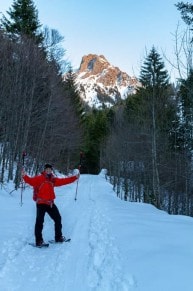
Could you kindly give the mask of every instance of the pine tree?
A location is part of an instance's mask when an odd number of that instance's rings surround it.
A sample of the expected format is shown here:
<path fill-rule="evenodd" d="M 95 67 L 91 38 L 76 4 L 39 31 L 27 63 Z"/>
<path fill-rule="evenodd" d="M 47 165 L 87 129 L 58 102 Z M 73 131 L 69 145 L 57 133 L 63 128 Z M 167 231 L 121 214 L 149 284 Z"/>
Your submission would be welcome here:
<path fill-rule="evenodd" d="M 176 5 L 177 8 L 181 13 L 182 18 L 187 25 L 193 25 L 193 4 L 191 3 L 178 2 Z"/>
<path fill-rule="evenodd" d="M 143 114 L 142 116 L 147 118 L 146 123 L 149 117 L 150 128 L 152 126 L 152 121 L 155 119 L 156 125 L 160 129 L 167 126 L 165 122 L 167 120 L 166 116 L 170 110 L 168 106 L 169 96 L 171 93 L 171 87 L 169 84 L 169 76 L 161 57 L 156 50 L 154 46 L 153 46 L 150 52 L 147 56 L 141 68 L 140 77 L 139 79 L 142 85 L 139 89 L 136 97 L 138 101 L 142 106 L 142 108 L 138 107 L 138 110 L 142 110 Z M 139 97 L 142 96 L 142 98 Z"/>
<path fill-rule="evenodd" d="M 92 111 L 86 114 L 84 123 L 85 131 L 84 151 L 86 158 L 86 165 L 89 173 L 98 174 L 98 173 L 100 169 L 100 157 L 101 145 L 102 143 L 106 137 L 109 131 L 109 125 L 111 121 L 109 120 L 112 118 L 112 114 L 110 110 L 109 109 L 101 110 L 93 109 Z"/>
<path fill-rule="evenodd" d="M 151 191 L 147 200 L 153 201 L 157 207 L 161 207 L 160 186 L 160 170 L 159 166 L 160 162 L 160 144 L 163 144 L 163 140 L 167 141 L 169 134 L 170 122 L 173 117 L 170 94 L 169 77 L 162 60 L 160 56 L 153 46 L 142 66 L 139 79 L 142 85 L 139 89 L 136 95 L 132 97 L 132 99 L 127 101 L 128 113 L 131 112 L 130 119 L 132 115 L 139 129 L 139 135 L 146 137 L 145 140 L 147 151 L 146 155 L 144 158 L 147 173 L 145 179 L 149 181 L 148 187 Z"/>
<path fill-rule="evenodd" d="M 181 80 L 181 83 L 179 93 L 180 103 L 181 123 L 179 128 L 178 137 L 179 143 L 178 145 L 181 150 L 185 149 L 191 153 L 193 149 L 193 72 L 192 70 L 189 74 L 188 78 L 185 80 Z"/>
<path fill-rule="evenodd" d="M 140 79 L 139 79 L 143 87 L 147 89 L 147 88 L 154 89 L 152 88 L 162 89 L 166 87 L 168 85 L 169 81 L 168 73 L 165 67 L 160 55 L 157 52 L 154 46 L 153 46 L 143 65 L 141 69 L 140 75 Z"/>
<path fill-rule="evenodd" d="M 41 25 L 38 19 L 38 12 L 32 0 L 14 0 L 12 6 L 7 13 L 9 15 L 9 19 L 4 16 L 1 20 L 2 26 L 5 30 L 7 32 L 15 36 L 16 37 L 20 36 L 25 35 L 36 40 L 37 43 L 40 43 L 42 40 L 42 34 L 38 31 L 41 26 Z"/>
<path fill-rule="evenodd" d="M 65 74 L 64 87 L 65 93 L 70 97 L 74 105 L 75 110 L 79 117 L 82 122 L 84 119 L 84 109 L 83 102 L 78 91 L 76 83 L 76 79 L 75 72 L 74 74 L 71 67 L 66 75 Z"/>

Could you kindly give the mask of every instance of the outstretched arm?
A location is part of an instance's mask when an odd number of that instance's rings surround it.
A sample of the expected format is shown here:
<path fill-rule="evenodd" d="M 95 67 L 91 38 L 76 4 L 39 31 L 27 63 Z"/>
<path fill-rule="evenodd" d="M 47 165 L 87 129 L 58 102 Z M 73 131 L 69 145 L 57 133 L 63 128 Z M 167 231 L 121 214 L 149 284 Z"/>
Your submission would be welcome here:
<path fill-rule="evenodd" d="M 78 179 L 78 178 L 77 174 L 76 176 L 72 176 L 63 178 L 55 178 L 54 186 L 60 186 L 72 183 Z"/>
<path fill-rule="evenodd" d="M 25 172 L 25 170 L 22 170 L 22 174 L 23 180 L 31 186 L 38 186 L 39 184 L 39 177 L 41 176 L 29 177 Z"/>
<path fill-rule="evenodd" d="M 74 175 L 69 177 L 61 178 L 55 178 L 55 181 L 54 186 L 60 186 L 72 183 L 78 179 L 79 179 L 80 174 L 79 170 L 75 169 L 77 170 L 74 170 Z"/>

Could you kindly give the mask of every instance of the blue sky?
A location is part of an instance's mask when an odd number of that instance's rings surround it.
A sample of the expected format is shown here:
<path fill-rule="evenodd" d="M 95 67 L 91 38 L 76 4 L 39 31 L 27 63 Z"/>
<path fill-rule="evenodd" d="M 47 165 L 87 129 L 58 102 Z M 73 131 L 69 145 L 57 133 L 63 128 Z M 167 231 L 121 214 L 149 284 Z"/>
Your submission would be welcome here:
<path fill-rule="evenodd" d="M 160 54 L 164 52 L 171 61 L 174 61 L 175 32 L 179 22 L 182 27 L 183 25 L 179 12 L 174 5 L 179 1 L 169 0 L 139 0 L 137 1 L 131 0 L 56 0 L 52 1 L 44 0 L 33 0 L 39 12 L 39 19 L 43 26 L 46 25 L 51 28 L 56 28 L 65 39 L 63 46 L 66 50 L 66 56 L 72 64 L 73 68 L 78 68 L 83 56 L 90 53 L 104 55 L 111 64 L 118 67 L 129 74 L 138 76 L 140 68 L 146 54 L 154 45 Z M 13 0 L 1 0 L 0 7 L 0 11 L 5 13 L 13 3 Z"/>

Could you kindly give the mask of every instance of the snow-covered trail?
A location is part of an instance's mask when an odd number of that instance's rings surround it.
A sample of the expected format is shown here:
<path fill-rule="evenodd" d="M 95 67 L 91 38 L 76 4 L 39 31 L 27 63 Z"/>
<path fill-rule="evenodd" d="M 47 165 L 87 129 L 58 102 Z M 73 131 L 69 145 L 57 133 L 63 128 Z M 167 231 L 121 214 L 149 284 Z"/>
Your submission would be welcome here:
<path fill-rule="evenodd" d="M 16 230 L 11 239 L 7 239 L 4 244 L 2 242 L 0 253 L 4 259 L 0 263 L 0 291 L 19 291 L 24 290 L 29 291 L 33 290 L 40 291 L 85 291 L 90 290 L 103 291 L 124 291 L 135 290 L 135 283 L 133 277 L 125 269 L 123 272 L 122 260 L 115 239 L 110 231 L 111 220 L 108 214 L 108 201 L 103 194 L 106 186 L 106 192 L 111 191 L 111 186 L 104 182 L 104 178 L 98 176 L 88 175 L 81 175 L 78 187 L 78 198 L 76 202 L 74 199 L 76 183 L 56 189 L 57 196 L 56 203 L 61 213 L 63 220 L 63 234 L 72 239 L 70 243 L 51 245 L 49 248 L 41 249 L 34 248 L 28 245 L 28 241 L 33 241 L 33 229 L 35 217 L 35 209 L 30 197 L 25 196 L 22 210 L 17 209 L 15 219 L 10 223 L 15 223 Z M 46 215 L 44 226 L 44 240 L 46 241 L 53 238 L 53 221 Z M 30 190 L 25 195 L 29 196 Z"/>
<path fill-rule="evenodd" d="M 74 221 L 71 227 L 73 240 L 71 245 L 75 248 L 78 247 L 78 253 L 75 251 L 70 254 L 70 259 L 73 263 L 66 267 L 66 273 L 67 277 L 71 276 L 73 282 L 67 282 L 65 290 L 76 290 L 78 285 L 80 290 L 131 290 L 131 286 L 133 285 L 133 281 L 130 281 L 122 275 L 119 253 L 116 246 L 116 243 L 109 230 L 110 219 L 106 211 L 106 207 L 103 195 L 104 191 L 104 181 L 98 182 L 100 181 L 98 176 L 82 176 L 81 179 L 78 190 L 78 199 L 75 203 L 74 207 L 78 209 L 74 211 Z M 108 192 L 111 188 L 110 185 L 106 184 Z M 70 214 L 70 205 L 68 206 L 69 212 L 68 217 Z M 83 279 L 82 275 L 82 271 L 85 276 Z M 103 203 L 101 208 L 101 202 Z M 81 208 L 82 212 L 79 211 Z"/>
<path fill-rule="evenodd" d="M 193 285 L 192 268 L 193 262 L 193 217 L 170 215 L 157 209 L 151 205 L 140 203 L 134 203 L 125 202 L 117 198 L 110 185 L 105 179 L 103 173 L 99 175 L 81 175 L 78 188 L 78 198 L 75 202 L 76 182 L 66 186 L 56 188 L 56 203 L 62 215 L 63 233 L 67 238 L 71 237 L 71 242 L 62 244 L 52 244 L 49 248 L 39 249 L 31 247 L 28 243 L 34 241 L 34 227 L 36 206 L 32 199 L 32 189 L 26 188 L 23 197 L 24 205 L 20 206 L 20 193 L 14 192 L 12 196 L 8 195 L 6 191 L 0 192 L 0 202 L 1 206 L 0 215 L 0 291 L 116 291 L 193 291 Z M 50 217 L 46 215 L 43 234 L 45 242 L 54 238 L 54 225 Z"/>

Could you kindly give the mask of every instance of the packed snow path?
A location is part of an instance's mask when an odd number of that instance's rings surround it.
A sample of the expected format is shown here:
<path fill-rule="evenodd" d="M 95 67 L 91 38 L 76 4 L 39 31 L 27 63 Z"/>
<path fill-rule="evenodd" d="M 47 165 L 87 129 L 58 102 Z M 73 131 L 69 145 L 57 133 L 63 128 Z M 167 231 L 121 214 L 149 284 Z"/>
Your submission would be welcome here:
<path fill-rule="evenodd" d="M 6 191 L 1 192 L 0 199 L 1 206 L 0 219 L 1 234 L 0 239 L 0 291 L 116 291 L 193 291 L 193 279 L 192 275 L 193 265 L 193 219 L 185 216 L 171 216 L 149 205 L 137 203 L 124 202 L 117 198 L 113 192 L 112 187 L 105 179 L 102 173 L 98 176 L 88 175 L 81 175 L 78 186 L 78 198 L 75 202 L 76 182 L 66 186 L 56 188 L 56 203 L 61 213 L 63 221 L 63 234 L 71 239 L 71 243 L 53 244 L 48 248 L 40 249 L 33 247 L 27 244 L 34 241 L 35 204 L 32 200 L 32 189 L 27 187 L 23 194 L 23 207 L 20 206 L 20 191 L 14 192 L 10 196 Z M 45 242 L 54 238 L 54 226 L 52 220 L 46 215 L 43 235 Z"/>

